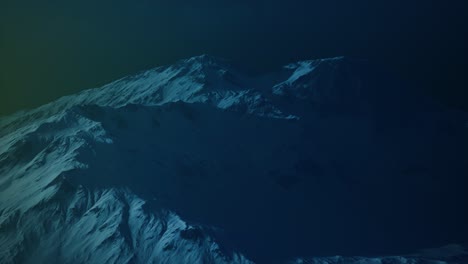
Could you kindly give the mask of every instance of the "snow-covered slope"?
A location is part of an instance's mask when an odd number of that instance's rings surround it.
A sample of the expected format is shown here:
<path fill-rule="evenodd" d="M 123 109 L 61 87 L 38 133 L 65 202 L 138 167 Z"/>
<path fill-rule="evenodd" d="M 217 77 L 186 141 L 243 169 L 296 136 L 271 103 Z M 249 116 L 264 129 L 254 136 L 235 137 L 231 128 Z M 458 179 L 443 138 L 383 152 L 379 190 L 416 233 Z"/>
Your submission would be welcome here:
<path fill-rule="evenodd" d="M 412 264 L 428 264 L 467 263 L 468 261 L 468 251 L 463 247 L 459 245 L 448 245 L 443 247 L 427 249 L 414 254 L 410 254 L 402 256 L 369 257 L 344 257 L 340 256 L 308 258 L 299 258 L 288 263 L 293 264 L 339 264 L 343 263 L 350 264 L 382 264 L 386 263 L 393 264 L 405 263 Z"/>
<path fill-rule="evenodd" d="M 250 77 L 221 60 L 204 55 L 121 79 L 103 87 L 68 96 L 38 108 L 0 119 L 0 263 L 222 263 L 279 262 L 316 254 L 381 254 L 388 247 L 404 252 L 433 243 L 461 242 L 468 232 L 462 223 L 468 220 L 463 212 L 468 154 L 468 119 L 465 113 L 442 111 L 425 103 L 421 108 L 419 104 L 423 99 L 398 87 L 392 89 L 384 79 L 380 84 L 362 68 L 363 63 L 343 58 L 298 62 L 266 77 Z M 297 260 L 307 263 L 425 263 L 423 256 L 379 258 L 314 258 Z M 457 235 L 457 241 L 445 241 L 443 234 Z M 452 263 L 457 259 L 435 258 Z"/>

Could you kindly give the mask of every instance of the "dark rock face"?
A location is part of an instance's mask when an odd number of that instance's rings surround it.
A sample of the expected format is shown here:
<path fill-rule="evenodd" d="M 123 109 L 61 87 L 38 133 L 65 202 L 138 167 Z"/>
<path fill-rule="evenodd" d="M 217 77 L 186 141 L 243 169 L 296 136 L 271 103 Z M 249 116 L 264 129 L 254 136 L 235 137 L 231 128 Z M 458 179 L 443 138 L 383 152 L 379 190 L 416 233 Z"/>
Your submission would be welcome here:
<path fill-rule="evenodd" d="M 465 242 L 468 236 L 465 189 L 468 172 L 468 114 L 442 110 L 418 95 L 375 73 L 364 63 L 343 58 L 298 62 L 266 77 L 250 77 L 211 56 L 201 56 L 127 77 L 100 88 L 65 97 L 39 108 L 0 119 L 0 233 L 0 257 L 7 263 L 51 262 L 72 263 L 250 263 L 250 259 L 262 263 L 285 262 L 299 256 L 330 255 L 386 255 L 455 242 Z M 297 263 L 429 263 L 438 260 L 456 264 L 467 257 L 463 248 L 457 248 L 457 254 L 427 257 L 421 254 L 396 257 L 368 258 L 359 257 L 309 258 L 298 259 Z"/>

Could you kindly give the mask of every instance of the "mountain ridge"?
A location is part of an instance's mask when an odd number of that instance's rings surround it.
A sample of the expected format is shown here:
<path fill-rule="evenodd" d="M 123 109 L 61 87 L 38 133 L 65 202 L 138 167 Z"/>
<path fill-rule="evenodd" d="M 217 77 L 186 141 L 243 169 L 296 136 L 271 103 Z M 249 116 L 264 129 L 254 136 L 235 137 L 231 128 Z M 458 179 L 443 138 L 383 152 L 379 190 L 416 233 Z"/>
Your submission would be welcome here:
<path fill-rule="evenodd" d="M 467 115 L 405 105 L 414 98 L 399 97 L 369 96 L 358 108 L 354 103 L 360 98 L 346 92 L 335 97 L 313 92 L 360 87 L 353 82 L 361 72 L 354 69 L 336 70 L 345 58 L 300 62 L 289 66 L 277 77 L 257 82 L 209 56 L 199 56 L 165 67 L 161 67 L 123 78 L 97 89 L 86 90 L 35 109 L 0 119 L 0 231 L 6 235 L 0 238 L 0 254 L 7 263 L 21 262 L 26 263 L 39 259 L 67 263 L 149 263 L 238 263 L 286 261 L 295 257 L 327 252 L 333 248 L 344 256 L 368 248 L 370 255 L 386 255 L 378 249 L 393 243 L 402 244 L 398 250 L 407 251 L 417 244 L 426 247 L 419 236 L 409 236 L 409 230 L 400 231 L 402 222 L 411 227 L 411 232 L 421 235 L 430 227 L 437 242 L 445 243 L 437 236 L 439 232 L 456 232 L 451 229 L 436 230 L 440 220 L 430 220 L 434 210 L 462 222 L 467 218 L 458 211 L 462 203 L 464 174 L 468 169 L 463 162 L 468 158 Z M 424 257 L 415 256 L 411 261 L 402 257 L 391 261 L 424 263 Z M 347 260 L 319 258 L 314 263 Z M 357 236 L 364 246 L 351 246 Z M 370 83 L 368 89 L 387 88 L 385 83 L 380 87 Z M 357 258 L 372 264 L 376 259 Z M 371 218 L 365 214 L 370 210 L 375 213 Z M 467 232 L 458 226 L 460 234 Z M 40 237 L 47 241 L 41 246 Z M 417 226 L 425 220 L 425 226 Z"/>

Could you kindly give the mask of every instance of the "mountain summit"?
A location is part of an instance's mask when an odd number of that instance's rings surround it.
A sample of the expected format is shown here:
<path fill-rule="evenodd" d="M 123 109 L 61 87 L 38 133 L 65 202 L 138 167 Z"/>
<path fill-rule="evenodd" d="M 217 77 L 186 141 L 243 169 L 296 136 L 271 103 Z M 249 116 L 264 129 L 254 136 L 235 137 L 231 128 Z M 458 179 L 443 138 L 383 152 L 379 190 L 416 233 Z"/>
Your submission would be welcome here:
<path fill-rule="evenodd" d="M 468 172 L 468 115 L 434 106 L 408 88 L 376 72 L 367 63 L 342 57 L 293 63 L 264 76 L 249 76 L 223 60 L 203 55 L 120 79 L 100 88 L 85 90 L 40 107 L 0 119 L 0 263 L 289 263 L 442 263 L 461 263 L 467 260 L 467 252 L 460 246 L 451 246 L 422 253 L 391 257 L 311 257 L 327 255 L 391 255 L 444 244 L 465 243 L 468 236 L 465 185 Z"/>

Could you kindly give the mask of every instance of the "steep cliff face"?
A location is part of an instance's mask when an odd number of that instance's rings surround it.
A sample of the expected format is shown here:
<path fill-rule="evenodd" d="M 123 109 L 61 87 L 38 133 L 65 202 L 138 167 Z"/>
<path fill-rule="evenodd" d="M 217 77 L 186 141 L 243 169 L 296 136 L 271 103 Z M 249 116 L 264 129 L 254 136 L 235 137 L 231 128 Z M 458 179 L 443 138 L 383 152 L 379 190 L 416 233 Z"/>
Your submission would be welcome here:
<path fill-rule="evenodd" d="M 386 254 L 385 249 L 406 251 L 436 243 L 461 242 L 468 233 L 464 224 L 468 217 L 464 214 L 468 151 L 468 118 L 466 114 L 441 110 L 401 87 L 391 87 L 391 83 L 372 75 L 361 62 L 340 58 L 298 62 L 266 77 L 249 77 L 221 60 L 204 55 L 121 79 L 103 87 L 64 97 L 47 105 L 0 119 L 0 258 L 2 263 L 220 263 L 281 262 L 301 256 L 347 254 Z M 427 260 L 439 260 L 454 263 L 467 256 L 462 249 L 452 258 L 423 255 L 379 258 L 298 258 L 298 263 L 422 263 Z M 455 237 L 457 241 L 447 241 L 446 236 Z"/>

